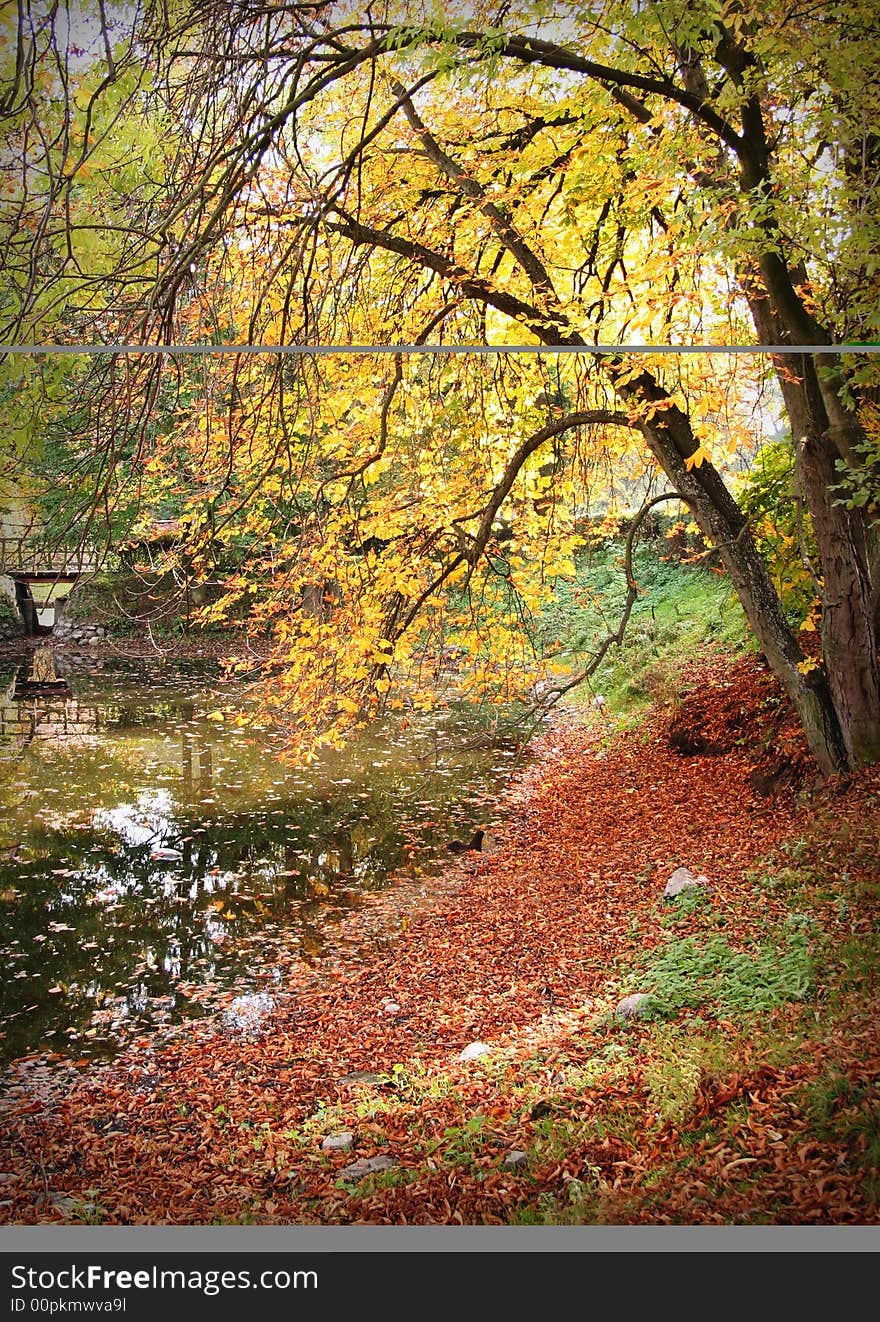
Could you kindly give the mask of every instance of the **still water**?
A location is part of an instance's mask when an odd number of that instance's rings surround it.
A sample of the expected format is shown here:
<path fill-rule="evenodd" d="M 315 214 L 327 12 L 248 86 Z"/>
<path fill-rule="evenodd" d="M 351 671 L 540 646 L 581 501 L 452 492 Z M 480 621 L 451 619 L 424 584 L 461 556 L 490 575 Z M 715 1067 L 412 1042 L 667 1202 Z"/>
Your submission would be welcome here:
<path fill-rule="evenodd" d="M 430 875 L 443 865 L 446 842 L 484 819 L 516 756 L 511 740 L 480 733 L 471 715 L 453 711 L 387 724 L 304 770 L 283 767 L 265 732 L 218 721 L 218 703 L 230 704 L 231 688 L 205 663 L 72 662 L 68 674 L 35 686 L 32 660 L 0 658 L 0 1058 L 8 1060 L 38 1049 L 78 1057 L 109 1056 L 125 1040 L 216 1009 L 230 994 L 264 997 L 292 960 L 319 961 L 338 918 L 356 909 L 365 892 L 392 885 L 395 869 Z"/>

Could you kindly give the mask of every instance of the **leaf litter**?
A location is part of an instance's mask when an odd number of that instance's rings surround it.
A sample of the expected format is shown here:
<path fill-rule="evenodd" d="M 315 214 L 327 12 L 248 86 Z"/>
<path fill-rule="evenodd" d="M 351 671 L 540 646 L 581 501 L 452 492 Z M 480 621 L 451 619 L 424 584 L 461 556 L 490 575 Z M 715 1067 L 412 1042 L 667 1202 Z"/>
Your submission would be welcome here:
<path fill-rule="evenodd" d="M 535 761 L 514 777 L 496 805 L 493 853 L 464 855 L 429 883 L 412 875 L 339 917 L 334 945 L 310 962 L 254 963 L 255 981 L 271 982 L 258 1032 L 233 1032 L 216 1014 L 133 1042 L 109 1065 L 31 1055 L 6 1073 L 0 1218 L 13 1224 L 76 1220 L 76 1200 L 97 1199 L 103 1224 L 318 1223 L 433 1224 L 585 1221 L 615 1223 L 876 1223 L 880 1190 L 877 1086 L 880 1043 L 869 994 L 880 960 L 849 968 L 846 951 L 869 948 L 880 894 L 876 850 L 880 776 L 876 768 L 806 793 L 798 747 L 780 775 L 778 709 L 762 706 L 767 681 L 752 663 L 714 662 L 695 667 L 692 690 L 673 712 L 658 710 L 637 730 L 615 735 L 561 711 L 537 740 Z M 619 1019 L 613 1010 L 622 995 L 637 989 L 637 969 L 675 935 L 725 932 L 732 950 L 747 954 L 794 915 L 817 929 L 829 968 L 820 967 L 811 1001 L 776 1004 L 759 1023 L 737 1022 L 708 1002 L 660 1022 Z M 712 893 L 688 909 L 662 903 L 664 881 L 681 864 L 711 878 Z M 351 1131 L 351 1151 L 323 1150 L 326 1136 Z M 687 721 L 700 728 L 700 741 L 676 735 Z M 826 876 L 836 866 L 846 882 L 829 891 Z M 491 1050 L 460 1060 L 477 1041 Z"/>

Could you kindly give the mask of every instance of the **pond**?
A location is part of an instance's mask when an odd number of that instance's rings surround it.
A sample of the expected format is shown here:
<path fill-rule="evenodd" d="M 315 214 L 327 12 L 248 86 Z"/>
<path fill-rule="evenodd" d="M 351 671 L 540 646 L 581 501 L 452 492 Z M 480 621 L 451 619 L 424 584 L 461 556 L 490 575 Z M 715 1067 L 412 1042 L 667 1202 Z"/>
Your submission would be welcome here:
<path fill-rule="evenodd" d="M 231 990 L 258 1007 L 292 961 L 319 961 L 338 919 L 356 909 L 367 892 L 394 885 L 394 872 L 431 876 L 450 858 L 445 844 L 485 819 L 517 756 L 514 740 L 481 733 L 472 714 L 453 710 L 386 723 L 302 770 L 283 766 L 267 733 L 219 721 L 218 704 L 229 707 L 231 687 L 206 663 L 70 660 L 68 672 L 34 683 L 33 658 L 0 659 L 0 956 L 4 969 L 0 991 L 0 1057 L 8 1061 L 35 1050 L 86 1058 L 110 1056 L 126 1040 L 215 1010 Z"/>

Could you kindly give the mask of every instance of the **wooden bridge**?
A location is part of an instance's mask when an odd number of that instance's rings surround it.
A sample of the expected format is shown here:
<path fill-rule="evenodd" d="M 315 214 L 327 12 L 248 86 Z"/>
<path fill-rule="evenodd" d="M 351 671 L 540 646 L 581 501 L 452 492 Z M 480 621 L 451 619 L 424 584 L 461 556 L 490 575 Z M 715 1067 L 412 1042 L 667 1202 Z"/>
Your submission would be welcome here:
<path fill-rule="evenodd" d="M 27 635 L 33 636 L 52 632 L 56 617 L 56 609 L 66 598 L 70 586 L 84 575 L 98 569 L 99 561 L 95 552 L 88 548 L 67 548 L 50 545 L 28 536 L 9 537 L 0 537 L 0 574 L 13 580 L 16 605 Z M 56 590 L 62 585 L 67 587 L 63 594 Z"/>
<path fill-rule="evenodd" d="M 0 537 L 0 573 L 22 582 L 73 582 L 84 574 L 94 571 L 98 566 L 98 557 L 92 549 L 83 547 L 69 548 L 53 546 L 25 537 Z"/>

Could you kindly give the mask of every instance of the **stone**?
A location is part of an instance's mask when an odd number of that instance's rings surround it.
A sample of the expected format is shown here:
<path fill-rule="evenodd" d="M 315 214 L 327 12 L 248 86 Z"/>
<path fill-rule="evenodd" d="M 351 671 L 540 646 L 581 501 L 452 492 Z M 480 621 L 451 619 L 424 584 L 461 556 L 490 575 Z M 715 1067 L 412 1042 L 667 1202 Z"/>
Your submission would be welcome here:
<path fill-rule="evenodd" d="M 641 1018 L 647 1013 L 651 999 L 649 993 L 634 993 L 621 1000 L 616 1007 L 615 1013 L 624 1018 Z"/>
<path fill-rule="evenodd" d="M 483 1042 L 476 1041 L 471 1043 L 462 1050 L 458 1057 L 458 1061 L 468 1061 L 477 1059 L 491 1052 L 491 1047 Z"/>
<path fill-rule="evenodd" d="M 390 1015 L 397 1014 L 401 1008 L 399 1004 L 392 1000 L 385 1000 L 382 1004 L 384 1013 Z"/>
<path fill-rule="evenodd" d="M 338 1133 L 326 1136 L 321 1143 L 321 1147 L 323 1151 L 332 1152 L 345 1152 L 350 1150 L 354 1143 L 354 1134 L 350 1131 L 342 1131 Z"/>
<path fill-rule="evenodd" d="M 94 1202 L 82 1200 L 74 1195 L 63 1193 L 52 1193 L 49 1200 L 52 1206 L 63 1215 L 67 1216 L 73 1214 L 87 1215 L 95 1212 L 96 1206 Z"/>
<path fill-rule="evenodd" d="M 666 885 L 663 896 L 666 900 L 674 898 L 684 891 L 698 887 L 708 889 L 710 885 L 708 878 L 704 875 L 697 876 L 689 869 L 685 867 L 679 867 L 671 875 Z"/>
<path fill-rule="evenodd" d="M 339 1173 L 339 1178 L 359 1180 L 367 1175 L 393 1169 L 397 1167 L 399 1163 L 393 1158 L 384 1155 L 367 1158 L 361 1158 L 343 1168 Z"/>
<path fill-rule="evenodd" d="M 504 1159 L 503 1165 L 505 1169 L 514 1169 L 526 1165 L 528 1161 L 528 1154 L 522 1150 L 514 1149 L 507 1153 Z"/>
<path fill-rule="evenodd" d="M 351 1085 L 375 1085 L 380 1084 L 384 1081 L 383 1076 L 377 1073 L 369 1071 L 353 1071 L 337 1079 L 338 1084 Z"/>

